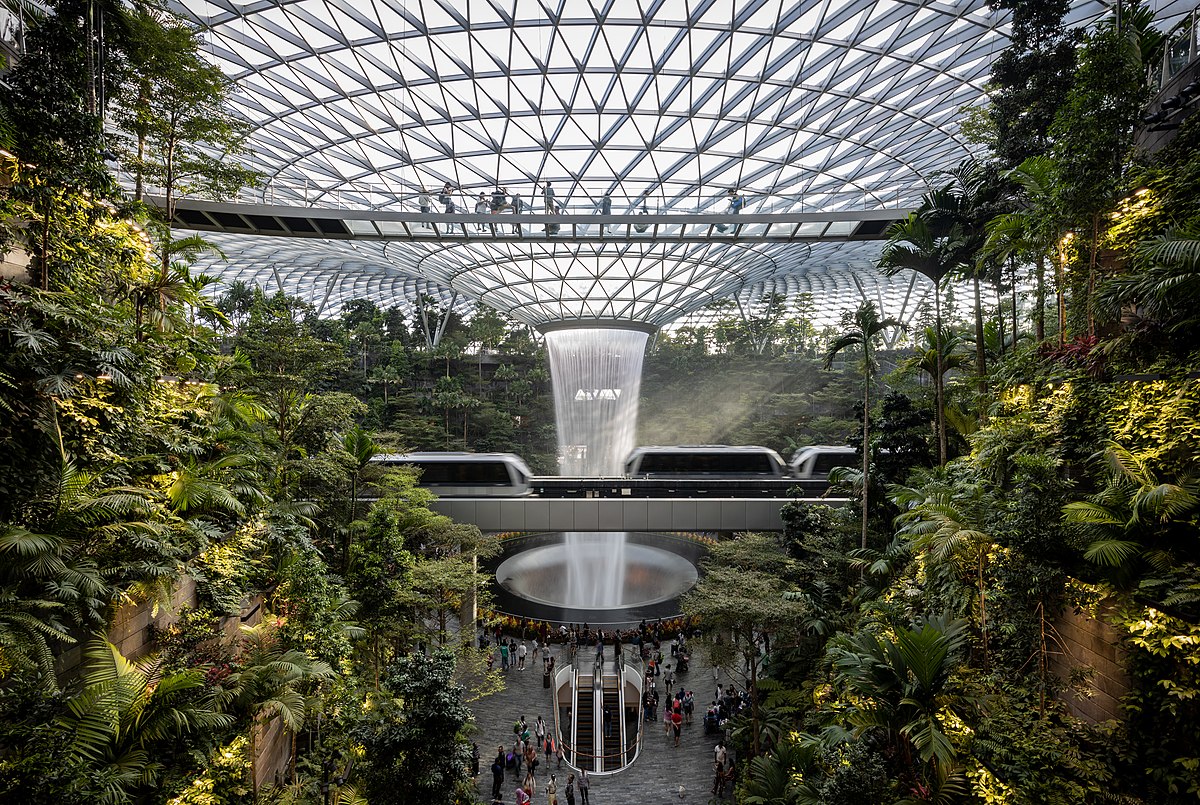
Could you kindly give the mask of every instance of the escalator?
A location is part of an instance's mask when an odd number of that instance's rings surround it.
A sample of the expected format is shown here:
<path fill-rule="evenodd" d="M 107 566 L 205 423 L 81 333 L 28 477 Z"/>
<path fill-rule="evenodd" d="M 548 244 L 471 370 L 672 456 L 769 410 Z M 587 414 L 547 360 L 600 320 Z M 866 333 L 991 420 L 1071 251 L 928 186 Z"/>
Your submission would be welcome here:
<path fill-rule="evenodd" d="M 574 721 L 575 766 L 590 770 L 594 769 L 595 741 L 595 700 L 592 677 L 579 674 L 577 679 Z"/>
<path fill-rule="evenodd" d="M 609 719 L 603 745 L 602 771 L 613 771 L 624 766 L 621 735 L 625 720 L 620 699 L 620 680 L 617 676 L 605 675 L 603 683 L 603 707 L 609 715 Z"/>

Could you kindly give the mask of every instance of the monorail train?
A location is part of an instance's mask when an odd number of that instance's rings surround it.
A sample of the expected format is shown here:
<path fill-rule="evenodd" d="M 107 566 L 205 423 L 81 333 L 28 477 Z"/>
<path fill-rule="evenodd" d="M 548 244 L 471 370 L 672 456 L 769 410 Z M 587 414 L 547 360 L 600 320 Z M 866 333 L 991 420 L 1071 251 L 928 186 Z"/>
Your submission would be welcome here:
<path fill-rule="evenodd" d="M 855 466 L 860 463 L 855 449 L 847 446 L 825 445 L 816 445 L 799 448 L 795 453 L 789 465 L 791 477 L 799 479 L 814 480 L 827 480 L 831 469 L 844 466 Z"/>
<path fill-rule="evenodd" d="M 390 467 L 411 466 L 421 470 L 419 485 L 442 497 L 511 497 L 529 494 L 531 471 L 520 456 L 509 453 L 422 452 L 404 454 L 380 454 L 371 459 L 372 463 Z"/>
<path fill-rule="evenodd" d="M 786 478 L 786 466 L 777 452 L 761 446 L 684 445 L 680 446 L 642 446 L 632 451 L 625 463 L 625 477 L 670 478 L 706 477 L 723 478 Z"/>

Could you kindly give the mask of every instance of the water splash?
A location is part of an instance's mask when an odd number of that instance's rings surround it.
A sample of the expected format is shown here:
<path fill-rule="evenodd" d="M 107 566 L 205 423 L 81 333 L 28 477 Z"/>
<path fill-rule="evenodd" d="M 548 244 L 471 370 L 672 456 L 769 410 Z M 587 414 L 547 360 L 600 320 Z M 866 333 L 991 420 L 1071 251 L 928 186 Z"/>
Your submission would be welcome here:
<path fill-rule="evenodd" d="M 623 474 L 625 459 L 634 446 L 643 357 L 648 334 L 640 331 L 610 328 L 583 328 L 548 332 L 546 338 L 554 391 L 560 472 L 568 476 L 615 476 Z M 568 605 L 583 608 L 617 607 L 624 604 L 626 534 L 622 532 L 564 533 L 569 558 L 567 597 Z"/>

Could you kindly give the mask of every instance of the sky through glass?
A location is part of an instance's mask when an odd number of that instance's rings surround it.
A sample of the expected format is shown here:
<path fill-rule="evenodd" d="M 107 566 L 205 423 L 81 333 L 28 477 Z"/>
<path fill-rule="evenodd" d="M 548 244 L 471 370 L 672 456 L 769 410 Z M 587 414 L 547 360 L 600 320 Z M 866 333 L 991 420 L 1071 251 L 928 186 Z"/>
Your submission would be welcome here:
<path fill-rule="evenodd" d="M 730 187 L 745 196 L 747 213 L 903 208 L 918 201 L 928 177 L 972 153 L 959 128 L 962 108 L 981 103 L 992 60 L 1006 44 L 1007 17 L 980 0 L 559 0 L 458 0 L 176 0 L 176 9 L 206 28 L 209 54 L 239 85 L 234 106 L 254 125 L 249 163 L 265 175 L 257 197 L 273 203 L 416 211 L 417 193 L 450 184 L 455 204 L 471 210 L 478 195 L 500 186 L 532 205 L 547 180 L 568 212 L 592 212 L 609 193 L 613 212 L 723 212 Z M 533 324 L 562 319 L 624 318 L 664 325 L 718 298 L 754 295 L 771 289 L 831 295 L 817 307 L 832 317 L 864 296 L 882 301 L 888 315 L 902 315 L 914 289 L 907 279 L 880 279 L 870 266 L 879 244 L 575 244 L 569 242 L 462 245 L 272 241 L 269 246 L 226 235 L 230 267 L 204 266 L 226 279 L 254 278 L 321 301 L 331 314 L 347 299 L 362 295 L 387 306 L 423 287 L 485 301 Z M 1102 10 L 1102 3 L 1077 2 L 1072 18 L 1081 23 Z"/>

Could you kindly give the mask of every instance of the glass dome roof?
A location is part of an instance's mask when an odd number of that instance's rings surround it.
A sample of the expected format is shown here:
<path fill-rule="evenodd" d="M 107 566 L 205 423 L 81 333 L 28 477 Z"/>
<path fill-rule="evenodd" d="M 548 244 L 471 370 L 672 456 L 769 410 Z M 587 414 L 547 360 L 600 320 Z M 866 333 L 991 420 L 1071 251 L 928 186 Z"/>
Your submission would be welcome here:
<path fill-rule="evenodd" d="M 461 0 L 175 0 L 174 8 L 206 29 L 209 55 L 238 85 L 233 106 L 254 126 L 247 163 L 265 176 L 257 197 L 280 204 L 416 211 L 416 194 L 450 184 L 460 206 L 500 185 L 532 202 L 547 180 L 569 212 L 592 212 L 606 193 L 616 214 L 646 206 L 652 212 L 724 212 L 729 188 L 738 188 L 750 213 L 906 207 L 917 202 L 931 173 L 956 165 L 972 151 L 958 127 L 962 108 L 982 103 L 992 59 L 1006 46 L 1007 15 L 978 0 Z M 221 236 L 230 264 L 200 267 L 231 281 L 270 274 L 293 294 L 329 296 L 325 310 L 335 314 L 341 300 L 357 294 L 388 306 L 427 283 L 487 302 L 533 324 L 565 319 L 620 318 L 664 325 L 720 297 L 744 294 L 754 287 L 809 289 L 819 295 L 832 272 L 866 273 L 888 312 L 912 291 L 908 279 L 880 280 L 869 266 L 879 244 L 764 244 L 526 243 L 459 245 L 272 240 L 266 248 L 244 238 Z M 1104 10 L 1104 3 L 1076 2 L 1071 22 L 1084 23 Z"/>

